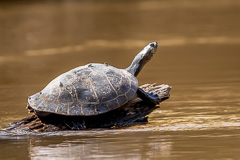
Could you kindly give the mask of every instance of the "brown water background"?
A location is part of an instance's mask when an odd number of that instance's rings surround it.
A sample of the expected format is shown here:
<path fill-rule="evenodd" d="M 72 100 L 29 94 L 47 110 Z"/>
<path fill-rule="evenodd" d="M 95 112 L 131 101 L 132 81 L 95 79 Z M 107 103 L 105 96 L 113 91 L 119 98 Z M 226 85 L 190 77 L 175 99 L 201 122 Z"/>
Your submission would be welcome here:
<path fill-rule="evenodd" d="M 140 84 L 149 83 L 168 84 L 172 86 L 170 99 L 161 104 L 161 108 L 155 111 L 150 115 L 149 124 L 145 125 L 113 130 L 106 130 L 102 129 L 85 131 L 52 133 L 36 135 L 19 135 L 0 132 L 0 159 L 137 159 L 177 159 L 210 159 L 225 160 L 240 159 L 240 35 L 240 0 L 210 0 L 206 1 L 188 0 L 130 0 L 112 1 L 108 0 L 96 1 L 91 0 L 81 1 L 72 0 L 58 1 L 0 1 L 0 128 L 11 122 L 29 116 L 25 108 L 28 96 L 40 90 L 54 78 L 60 74 L 78 66 L 84 65 L 91 62 L 107 63 L 120 68 L 124 68 L 128 66 L 136 54 L 149 42 L 156 41 L 160 44 L 157 53 L 151 61 L 147 64 L 138 77 Z"/>

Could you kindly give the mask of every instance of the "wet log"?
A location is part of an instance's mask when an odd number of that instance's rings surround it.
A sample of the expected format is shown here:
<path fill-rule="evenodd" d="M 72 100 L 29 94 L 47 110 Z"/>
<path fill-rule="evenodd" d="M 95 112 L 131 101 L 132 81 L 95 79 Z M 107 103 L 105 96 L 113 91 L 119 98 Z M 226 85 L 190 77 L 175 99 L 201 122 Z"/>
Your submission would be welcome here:
<path fill-rule="evenodd" d="M 49 115 L 51 116 L 43 117 L 39 117 L 35 115 L 23 119 L 16 122 L 10 123 L 5 129 L 5 131 L 16 132 L 47 132 L 52 131 L 75 130 L 83 129 L 100 128 L 117 128 L 130 126 L 139 124 L 143 124 L 148 122 L 148 115 L 154 110 L 160 107 L 160 105 L 151 105 L 147 102 L 139 98 L 136 98 L 129 102 L 125 105 L 119 108 L 109 112 L 95 116 L 65 116 L 54 114 Z M 169 98 L 170 94 L 171 87 L 167 85 L 146 84 L 139 87 L 148 92 L 156 93 L 159 97 L 161 102 Z"/>

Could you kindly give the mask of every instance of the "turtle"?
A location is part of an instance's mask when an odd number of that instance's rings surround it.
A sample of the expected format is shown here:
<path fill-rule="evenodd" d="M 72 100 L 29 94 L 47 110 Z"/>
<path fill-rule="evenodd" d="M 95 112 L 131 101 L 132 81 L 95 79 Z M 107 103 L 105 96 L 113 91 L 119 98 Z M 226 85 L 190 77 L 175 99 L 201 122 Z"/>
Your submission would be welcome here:
<path fill-rule="evenodd" d="M 119 69 L 108 64 L 92 63 L 82 66 L 73 69 L 60 75 L 54 79 L 41 91 L 28 97 L 28 102 L 27 107 L 30 111 L 35 113 L 39 117 L 44 117 L 50 114 L 55 114 L 67 116 L 93 116 L 103 114 L 125 105 L 127 103 L 137 97 L 137 96 L 149 103 L 149 104 L 154 105 L 159 104 L 160 100 L 157 94 L 149 93 L 138 87 L 138 80 L 136 78 L 143 67 L 153 56 L 157 52 L 158 42 L 152 42 L 143 48 L 136 56 L 133 60 L 130 66 L 124 69 Z"/>

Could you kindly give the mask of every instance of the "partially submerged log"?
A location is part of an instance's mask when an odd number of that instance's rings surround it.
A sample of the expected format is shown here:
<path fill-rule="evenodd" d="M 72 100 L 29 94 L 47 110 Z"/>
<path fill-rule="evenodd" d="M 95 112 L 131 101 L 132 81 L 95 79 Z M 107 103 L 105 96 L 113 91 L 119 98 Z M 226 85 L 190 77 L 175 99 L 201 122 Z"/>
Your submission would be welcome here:
<path fill-rule="evenodd" d="M 82 129 L 99 128 L 117 128 L 130 126 L 134 125 L 147 123 L 148 119 L 147 115 L 151 113 L 154 110 L 160 107 L 159 105 L 150 105 L 146 102 L 139 98 L 136 98 L 129 102 L 125 105 L 119 108 L 109 112 L 95 116 L 64 116 L 55 114 L 51 114 L 51 115 L 41 119 L 35 115 L 30 116 L 32 117 L 25 118 L 16 122 L 10 123 L 5 130 L 15 132 L 21 131 L 34 132 L 47 132 L 51 131 L 74 130 Z M 159 96 L 161 102 L 169 98 L 169 94 L 171 87 L 167 85 L 146 84 L 139 87 L 148 92 L 153 92 Z"/>

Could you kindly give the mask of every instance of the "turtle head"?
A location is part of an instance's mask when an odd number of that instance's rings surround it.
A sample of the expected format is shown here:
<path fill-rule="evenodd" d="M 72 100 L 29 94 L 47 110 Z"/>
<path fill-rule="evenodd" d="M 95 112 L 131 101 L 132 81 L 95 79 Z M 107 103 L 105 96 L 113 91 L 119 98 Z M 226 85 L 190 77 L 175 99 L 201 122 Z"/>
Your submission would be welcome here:
<path fill-rule="evenodd" d="M 156 52 L 157 51 L 158 43 L 156 42 L 151 42 L 153 43 L 149 43 L 146 47 L 145 46 L 143 50 L 138 53 L 131 64 L 127 69 L 126 67 L 126 70 L 135 76 L 137 76 L 145 64 L 149 61 L 150 61 L 153 56 Z"/>
<path fill-rule="evenodd" d="M 143 63 L 143 65 L 147 63 L 153 56 L 156 52 L 157 51 L 158 43 L 156 42 L 151 42 L 153 43 L 149 43 L 137 56 L 141 56 L 140 59 L 140 63 Z"/>

